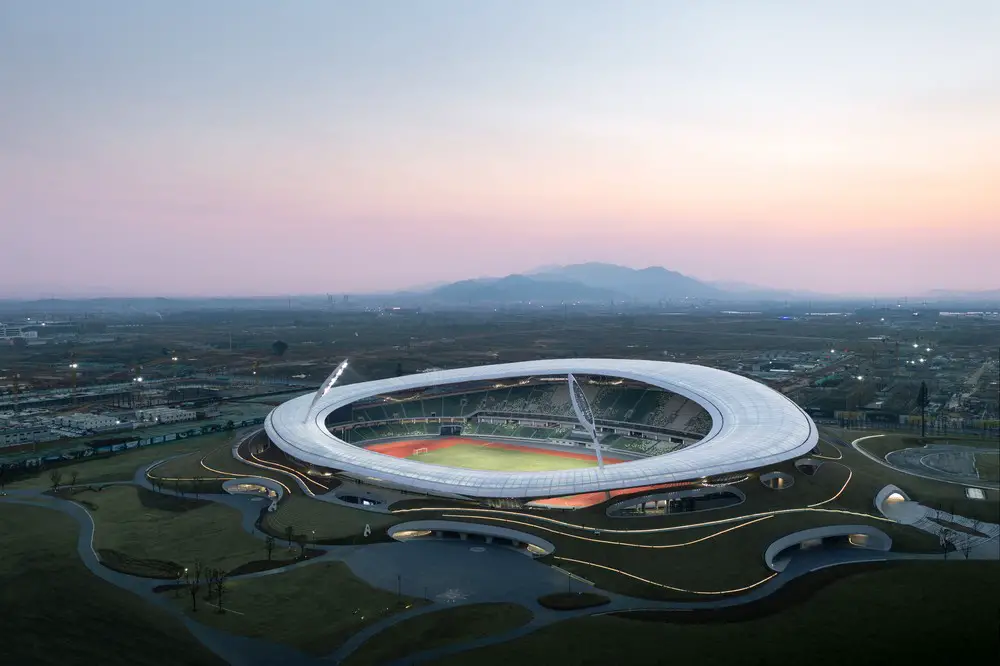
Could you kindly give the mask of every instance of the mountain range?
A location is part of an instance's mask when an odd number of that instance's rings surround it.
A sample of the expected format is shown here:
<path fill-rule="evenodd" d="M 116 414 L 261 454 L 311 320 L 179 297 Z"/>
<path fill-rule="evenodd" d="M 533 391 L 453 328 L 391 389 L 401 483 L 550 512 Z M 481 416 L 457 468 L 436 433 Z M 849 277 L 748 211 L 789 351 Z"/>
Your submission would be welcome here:
<path fill-rule="evenodd" d="M 733 299 L 736 293 L 662 267 L 652 267 L 637 269 L 611 264 L 593 262 L 544 268 L 525 274 L 514 274 L 498 278 L 484 278 L 464 280 L 436 287 L 420 294 L 430 301 L 449 304 L 475 304 L 529 302 L 534 303 L 606 303 L 612 301 L 622 301 L 654 303 L 665 300 L 696 299 Z"/>
<path fill-rule="evenodd" d="M 607 263 L 590 262 L 563 266 L 548 266 L 523 274 L 514 274 L 503 277 L 472 279 L 406 292 L 404 297 L 451 305 L 474 305 L 516 303 L 557 304 L 564 303 L 606 303 L 611 302 L 654 303 L 689 299 L 731 302 L 806 301 L 868 301 L 873 294 L 827 294 L 798 290 L 774 289 L 736 282 L 707 282 L 661 267 L 633 268 Z M 995 302 L 1000 300 L 1000 290 L 969 291 L 949 290 L 936 290 L 922 295 L 929 300 L 960 302 Z"/>
<path fill-rule="evenodd" d="M 733 303 L 800 302 L 871 302 L 873 294 L 832 294 L 768 288 L 739 282 L 707 282 L 661 267 L 633 268 L 607 263 L 591 262 L 561 266 L 548 266 L 521 274 L 460 280 L 456 282 L 424 284 L 404 291 L 352 294 L 352 302 L 370 305 L 412 305 L 477 306 L 528 303 L 545 305 L 569 303 L 590 304 L 626 303 L 647 304 L 688 300 L 710 300 Z M 84 300 L 96 311 L 123 311 L 130 310 L 163 312 L 181 309 L 262 308 L 327 307 L 326 294 L 303 294 L 284 297 L 193 297 L 146 298 L 119 293 L 114 290 L 94 290 L 90 293 L 67 293 L 52 286 L 51 293 L 60 297 L 30 300 L 16 294 L 39 294 L 38 285 L 31 290 L 5 285 L 0 288 L 0 309 L 17 308 L 17 304 L 34 303 L 48 312 L 71 311 Z M 939 302 L 1000 305 L 1000 289 L 973 291 L 938 289 L 919 295 L 909 294 L 910 298 Z M 885 295 L 878 300 L 890 300 Z"/>

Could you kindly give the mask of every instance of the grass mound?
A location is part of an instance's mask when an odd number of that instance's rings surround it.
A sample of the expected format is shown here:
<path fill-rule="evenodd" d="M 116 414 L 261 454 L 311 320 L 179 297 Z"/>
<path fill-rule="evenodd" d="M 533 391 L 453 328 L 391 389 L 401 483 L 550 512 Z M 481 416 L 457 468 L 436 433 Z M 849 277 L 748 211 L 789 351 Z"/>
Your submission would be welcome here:
<path fill-rule="evenodd" d="M 255 560 L 238 566 L 226 574 L 230 577 L 270 570 L 287 566 L 323 555 L 325 551 L 312 549 L 307 549 L 303 557 L 299 557 L 288 559 Z"/>
<path fill-rule="evenodd" d="M 173 561 L 133 557 L 112 549 L 99 549 L 97 551 L 101 564 L 112 570 L 125 574 L 147 578 L 174 580 L 183 575 L 183 567 Z"/>
<path fill-rule="evenodd" d="M 312 564 L 275 575 L 233 580 L 228 583 L 226 607 L 232 613 L 191 613 L 192 619 L 229 633 L 286 644 L 315 656 L 328 655 L 351 636 L 365 627 L 395 613 L 425 604 L 425 600 L 402 596 L 375 588 L 355 576 L 344 562 L 327 561 Z M 190 609 L 185 600 L 177 599 L 187 614 Z"/>
<path fill-rule="evenodd" d="M 105 666 L 160 666 L 167 663 L 197 666 L 222 666 L 222 662 L 192 637 L 178 620 L 130 592 L 118 588 L 93 575 L 80 561 L 77 551 L 78 526 L 70 517 L 50 509 L 4 504 L 0 509 L 0 532 L 3 536 L 0 561 L 0 614 L 3 618 L 1 662 L 6 665 L 64 666 L 90 664 Z"/>
<path fill-rule="evenodd" d="M 532 613 L 522 606 L 510 603 L 483 603 L 436 611 L 408 619 L 389 627 L 367 641 L 347 659 L 346 666 L 371 666 L 388 663 L 415 653 L 504 633 L 525 625 L 532 620 Z"/>
<path fill-rule="evenodd" d="M 568 593 L 556 593 L 543 596 L 538 599 L 538 603 L 544 607 L 553 610 L 576 610 L 601 606 L 610 603 L 610 599 L 606 596 L 594 593 L 584 592 Z"/>

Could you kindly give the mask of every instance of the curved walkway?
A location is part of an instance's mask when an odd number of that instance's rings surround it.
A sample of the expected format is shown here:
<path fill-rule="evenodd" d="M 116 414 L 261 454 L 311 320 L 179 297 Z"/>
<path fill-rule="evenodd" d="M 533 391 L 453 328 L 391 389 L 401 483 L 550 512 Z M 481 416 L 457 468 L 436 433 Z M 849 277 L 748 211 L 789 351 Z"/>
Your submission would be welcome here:
<path fill-rule="evenodd" d="M 980 479 L 960 478 L 944 473 L 937 475 L 919 472 L 907 467 L 900 467 L 864 449 L 858 443 L 871 439 L 886 437 L 885 433 L 860 437 L 850 442 L 852 448 L 874 462 L 900 473 L 948 484 L 994 490 L 1000 489 L 1000 484 L 986 481 Z M 964 447 L 960 445 L 947 445 L 931 452 L 936 453 L 960 449 L 964 451 L 976 450 L 972 447 Z M 912 450 L 913 446 L 909 449 L 901 449 L 892 453 Z M 930 472 L 933 468 L 923 466 Z"/>
<path fill-rule="evenodd" d="M 325 554 L 286 567 L 232 577 L 236 580 L 272 575 L 324 561 L 337 560 L 346 563 L 353 573 L 373 586 L 394 592 L 400 587 L 406 595 L 436 599 L 436 603 L 388 617 L 354 634 L 338 650 L 323 658 L 310 657 L 286 646 L 230 634 L 207 627 L 189 618 L 178 604 L 151 590 L 163 582 L 115 572 L 101 565 L 93 546 L 95 526 L 91 515 L 78 503 L 44 495 L 42 490 L 15 490 L 0 498 L 0 502 L 42 507 L 60 511 L 75 519 L 80 526 L 77 551 L 85 566 L 101 579 L 140 596 L 179 618 L 197 639 L 221 658 L 237 666 L 261 666 L 278 663 L 299 666 L 339 663 L 381 631 L 407 619 L 450 607 L 491 602 L 518 603 L 533 612 L 533 619 L 523 627 L 505 633 L 414 654 L 395 663 L 418 663 L 476 648 L 512 640 L 562 620 L 612 612 L 654 610 L 681 610 L 723 608 L 755 602 L 777 591 L 793 579 L 819 569 L 849 563 L 903 559 L 944 559 L 936 554 L 928 556 L 850 549 L 797 554 L 783 571 L 743 595 L 688 602 L 657 602 L 600 591 L 612 601 L 598 610 L 555 611 L 541 607 L 537 602 L 538 596 L 567 589 L 567 574 L 500 547 L 488 547 L 471 555 L 467 544 L 442 542 L 382 543 L 354 546 L 312 546 Z M 243 529 L 262 540 L 266 537 L 255 528 L 260 506 L 248 497 L 208 494 L 200 497 L 240 510 Z M 108 482 L 99 485 L 134 485 L 166 495 L 180 495 L 174 491 L 154 488 L 146 478 L 146 471 L 166 459 L 139 468 L 131 481 Z M 483 570 L 496 571 L 500 566 L 506 572 L 503 578 L 482 575 Z M 576 590 L 595 588 L 573 581 L 569 585 Z"/>

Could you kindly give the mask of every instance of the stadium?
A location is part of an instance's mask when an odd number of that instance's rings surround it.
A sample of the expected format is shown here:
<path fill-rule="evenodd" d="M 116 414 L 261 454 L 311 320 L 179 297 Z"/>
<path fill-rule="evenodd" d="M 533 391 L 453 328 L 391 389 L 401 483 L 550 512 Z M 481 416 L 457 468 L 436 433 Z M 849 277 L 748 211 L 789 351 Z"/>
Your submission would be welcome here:
<path fill-rule="evenodd" d="M 266 449 L 312 479 L 336 476 L 394 490 L 455 499 L 500 500 L 537 506 L 585 507 L 619 496 L 655 490 L 688 489 L 670 499 L 692 503 L 718 501 L 720 493 L 703 492 L 756 476 L 766 485 L 781 487 L 788 474 L 772 471 L 771 466 L 809 454 L 817 446 L 817 431 L 811 419 L 788 398 L 750 379 L 704 366 L 654 361 L 610 359 L 562 359 L 463 368 L 347 385 L 336 385 L 344 364 L 315 393 L 288 401 L 273 410 L 265 421 Z"/>

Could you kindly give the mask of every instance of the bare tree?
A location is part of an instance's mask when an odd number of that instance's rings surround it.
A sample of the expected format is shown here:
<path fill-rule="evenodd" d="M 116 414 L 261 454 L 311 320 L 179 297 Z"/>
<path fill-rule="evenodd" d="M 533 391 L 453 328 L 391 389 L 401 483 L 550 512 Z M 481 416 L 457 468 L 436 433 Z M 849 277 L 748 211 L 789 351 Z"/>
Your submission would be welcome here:
<path fill-rule="evenodd" d="M 192 603 L 192 612 L 197 612 L 197 599 L 198 593 L 201 587 L 202 579 L 202 565 L 200 561 L 196 561 L 192 570 L 187 572 L 188 583 L 188 587 Z"/>
<path fill-rule="evenodd" d="M 308 542 L 308 538 L 304 535 L 300 534 L 295 537 L 295 540 L 300 550 L 299 558 L 305 558 L 305 553 L 306 545 Z"/>
<path fill-rule="evenodd" d="M 285 534 L 287 541 L 289 549 L 291 548 L 294 535 L 294 528 L 291 524 L 285 528 Z"/>
<path fill-rule="evenodd" d="M 217 573 L 216 582 L 217 601 L 218 613 L 222 614 L 225 612 L 223 606 L 224 594 L 226 587 L 227 574 L 220 569 Z"/>
<path fill-rule="evenodd" d="M 968 560 L 973 546 L 972 540 L 973 536 L 972 534 L 964 534 L 965 537 L 962 543 L 961 548 L 963 554 L 966 560 Z"/>
<path fill-rule="evenodd" d="M 78 476 L 78 472 L 77 470 L 73 470 L 70 474 L 70 485 L 75 486 L 77 483 Z"/>
<path fill-rule="evenodd" d="M 265 544 L 267 552 L 267 560 L 271 561 L 272 557 L 272 553 L 275 544 L 275 540 L 273 536 L 268 535 L 265 540 Z"/>
<path fill-rule="evenodd" d="M 210 603 L 212 602 L 215 590 L 215 583 L 217 572 L 217 570 L 213 568 L 208 568 L 205 573 L 206 593 L 205 600 Z"/>
<path fill-rule="evenodd" d="M 53 469 L 50 473 L 49 477 L 52 485 L 53 490 L 58 490 L 62 480 L 62 472 L 57 469 Z"/>

